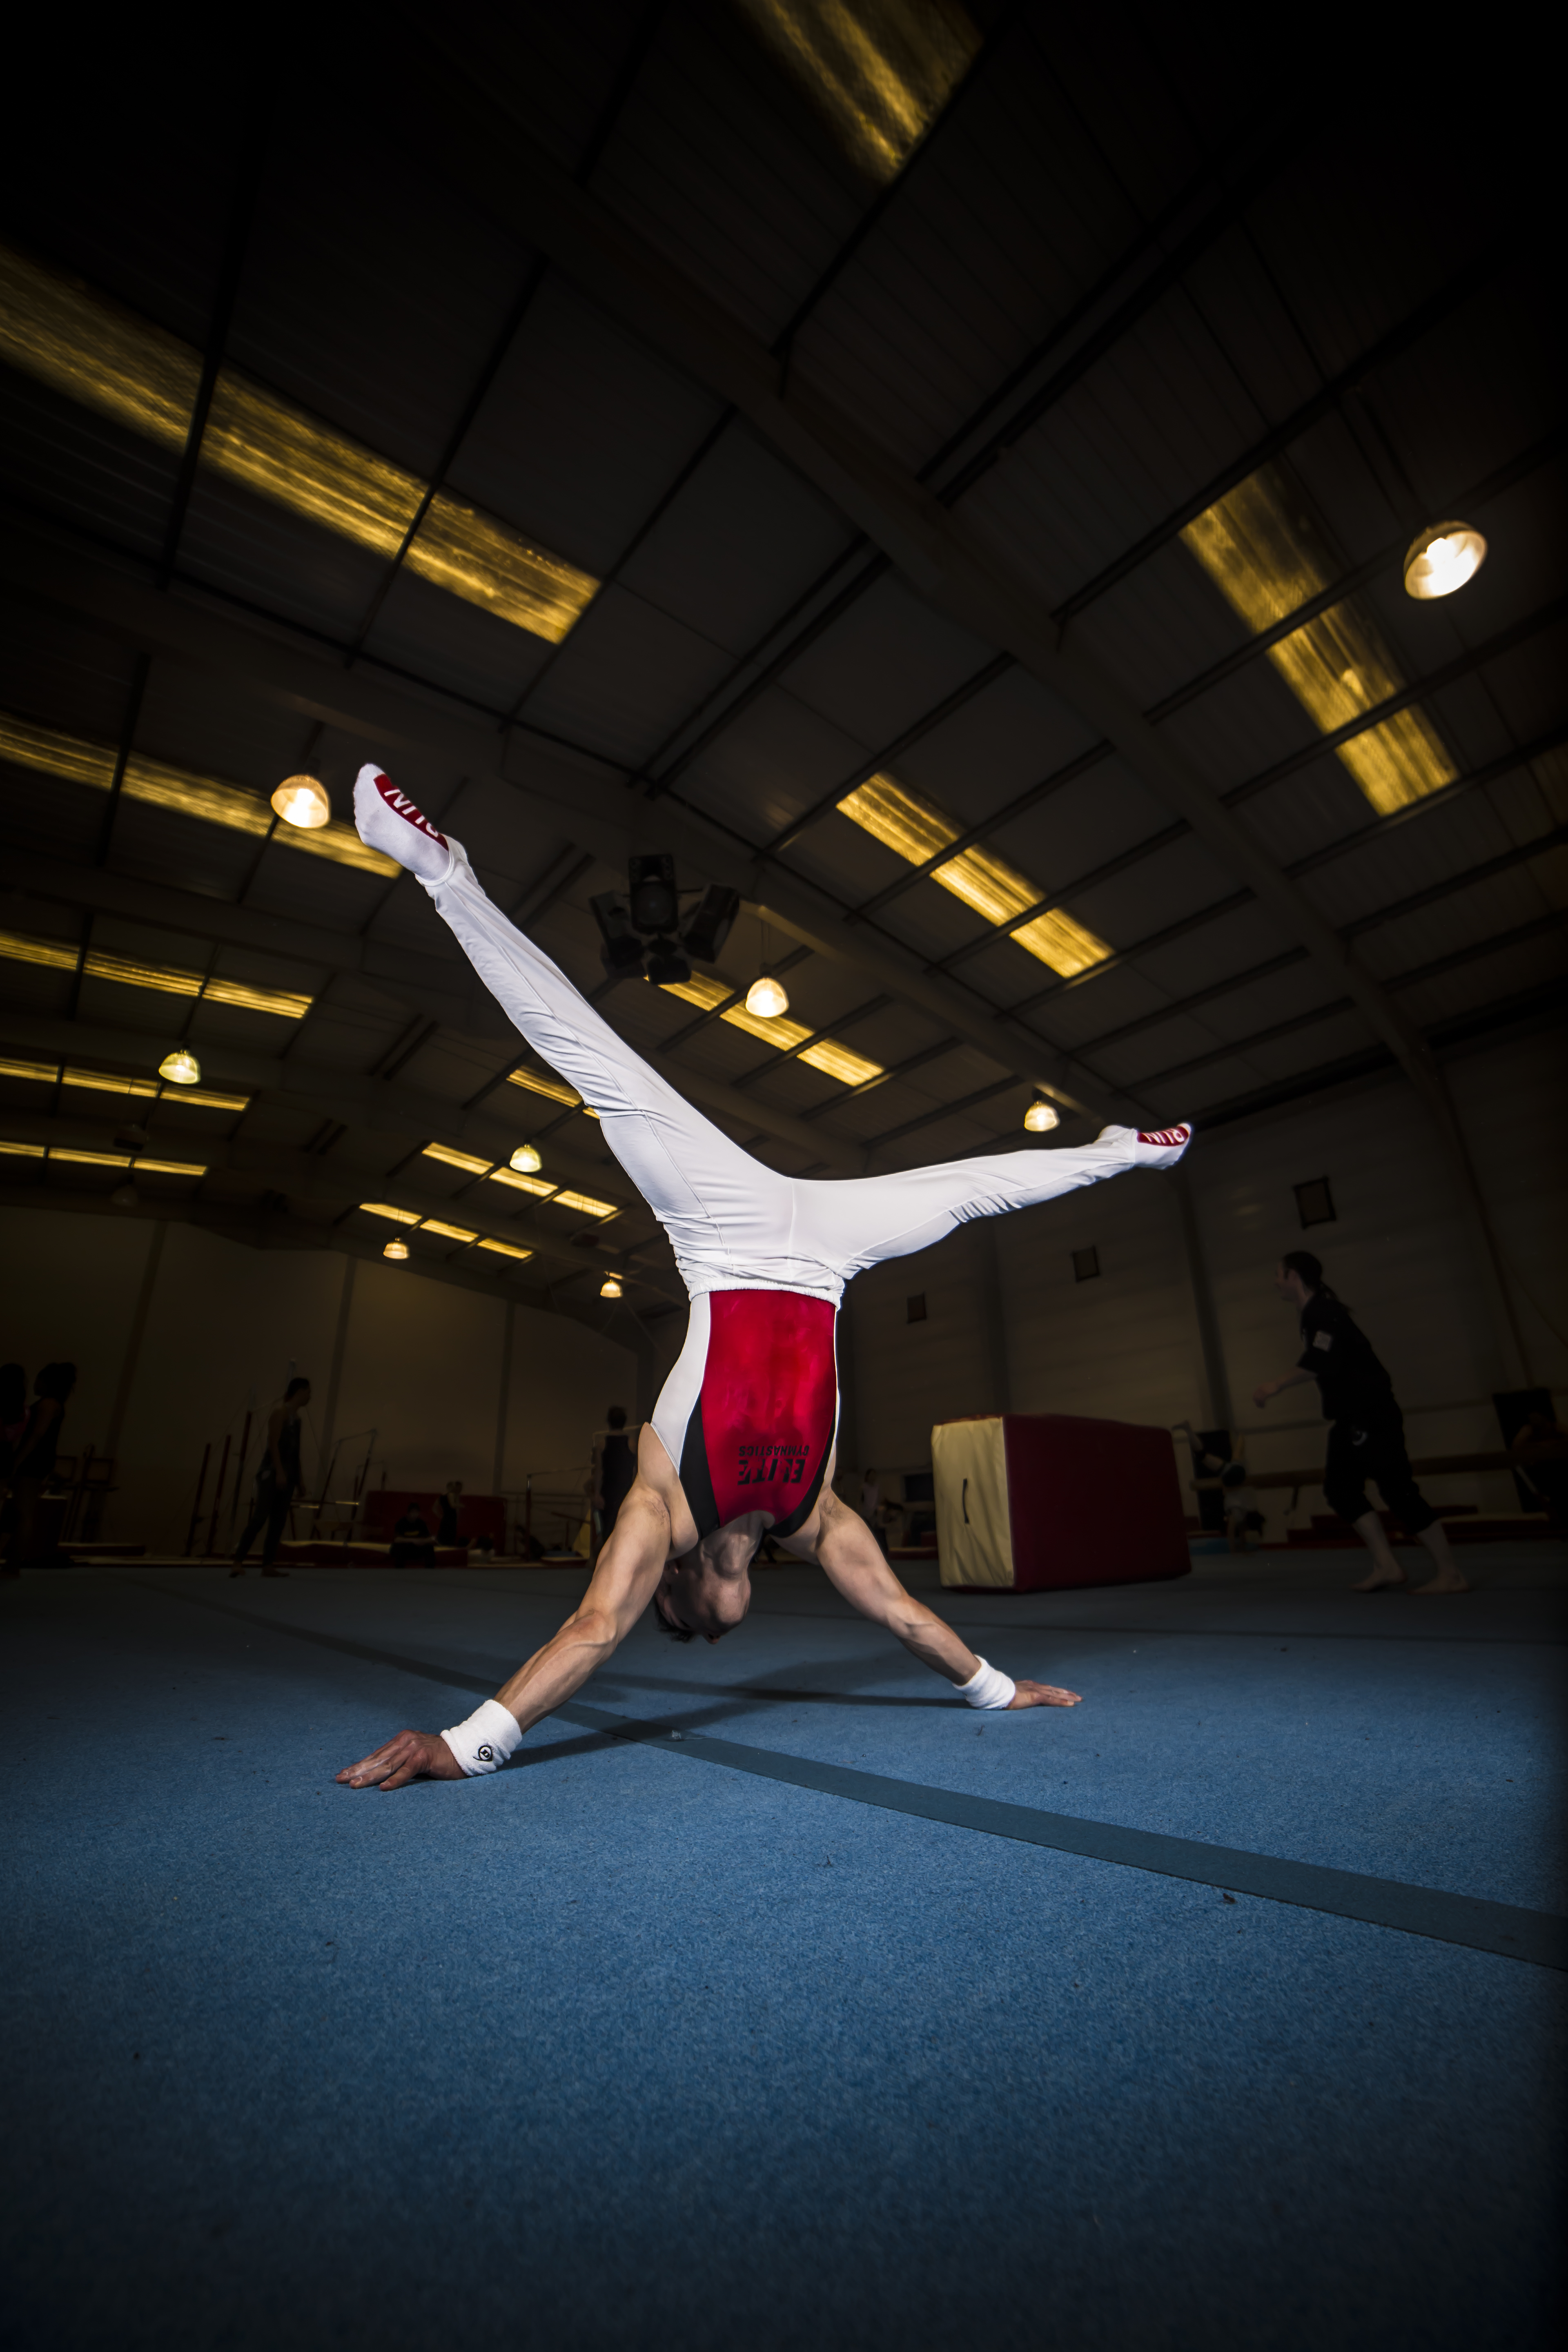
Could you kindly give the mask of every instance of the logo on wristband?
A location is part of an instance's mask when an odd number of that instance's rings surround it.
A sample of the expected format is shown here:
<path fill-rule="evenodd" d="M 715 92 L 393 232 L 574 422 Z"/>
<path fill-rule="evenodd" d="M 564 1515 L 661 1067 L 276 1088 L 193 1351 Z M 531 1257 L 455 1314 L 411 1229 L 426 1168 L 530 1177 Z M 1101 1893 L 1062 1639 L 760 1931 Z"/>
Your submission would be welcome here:
<path fill-rule="evenodd" d="M 487 1744 L 479 1746 L 476 1751 L 477 1760 L 487 1763 L 493 1763 L 495 1759 L 494 1748 Z"/>

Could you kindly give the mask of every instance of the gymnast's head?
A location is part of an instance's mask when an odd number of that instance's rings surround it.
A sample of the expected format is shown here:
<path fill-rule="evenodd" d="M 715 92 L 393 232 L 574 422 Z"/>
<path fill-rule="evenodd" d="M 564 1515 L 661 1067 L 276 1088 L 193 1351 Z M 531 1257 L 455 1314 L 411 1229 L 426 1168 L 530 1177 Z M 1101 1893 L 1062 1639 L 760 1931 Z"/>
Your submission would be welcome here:
<path fill-rule="evenodd" d="M 653 1606 L 657 1623 L 674 1639 L 684 1642 L 698 1636 L 713 1643 L 740 1623 L 747 1613 L 751 1600 L 750 1565 L 763 1537 L 764 1514 L 756 1513 L 732 1522 L 702 1539 L 691 1552 L 668 1561 L 655 1592 Z"/>

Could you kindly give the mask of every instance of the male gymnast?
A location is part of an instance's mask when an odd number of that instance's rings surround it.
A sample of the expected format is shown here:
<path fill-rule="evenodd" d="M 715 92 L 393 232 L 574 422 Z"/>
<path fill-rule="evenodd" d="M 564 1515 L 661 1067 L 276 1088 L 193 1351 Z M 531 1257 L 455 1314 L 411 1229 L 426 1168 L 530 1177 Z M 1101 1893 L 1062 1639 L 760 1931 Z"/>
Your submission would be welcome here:
<path fill-rule="evenodd" d="M 1013 1710 L 1079 1703 L 1070 1690 L 1007 1676 L 972 1652 L 952 1629 L 902 1588 L 865 1522 L 832 1491 L 838 1404 L 834 1330 L 846 1281 L 869 1265 L 926 1248 L 968 1220 L 1043 1202 L 1130 1169 L 1173 1167 L 1191 1139 L 1188 1126 L 1151 1133 L 1111 1126 L 1087 1147 L 1002 1153 L 860 1180 L 821 1181 L 787 1178 L 752 1159 L 696 1110 L 618 1037 L 539 948 L 510 924 L 482 892 L 460 845 L 440 834 L 374 765 L 364 766 L 356 782 L 353 806 L 360 836 L 416 875 L 519 1033 L 597 1112 L 604 1139 L 669 1237 L 692 1304 L 684 1348 L 639 1438 L 637 1474 L 582 1601 L 556 1634 L 464 1723 L 437 1735 L 405 1729 L 336 1778 L 346 1785 L 395 1790 L 420 1777 L 452 1780 L 490 1773 L 507 1760 L 532 1725 L 570 1698 L 622 1643 L 648 1606 L 673 1639 L 718 1641 L 742 1620 L 751 1602 L 750 1564 L 765 1531 L 794 1556 L 820 1565 L 843 1598 L 949 1681 L 971 1706 Z"/>

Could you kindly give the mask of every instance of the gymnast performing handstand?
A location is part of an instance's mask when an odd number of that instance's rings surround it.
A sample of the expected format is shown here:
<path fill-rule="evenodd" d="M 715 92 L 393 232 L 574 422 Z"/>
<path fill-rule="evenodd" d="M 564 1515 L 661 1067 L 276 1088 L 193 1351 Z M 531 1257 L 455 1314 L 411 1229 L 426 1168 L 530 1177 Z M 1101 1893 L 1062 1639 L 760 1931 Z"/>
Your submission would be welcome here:
<path fill-rule="evenodd" d="M 639 1438 L 637 1474 L 582 1601 L 556 1634 L 464 1723 L 437 1735 L 405 1729 L 336 1778 L 347 1786 L 396 1789 L 419 1777 L 456 1780 L 496 1771 L 532 1725 L 570 1698 L 613 1654 L 649 1606 L 671 1638 L 716 1642 L 741 1622 L 750 1604 L 750 1564 L 765 1532 L 795 1556 L 820 1566 L 842 1597 L 950 1682 L 971 1706 L 1015 1710 L 1079 1703 L 1077 1693 L 1001 1674 L 900 1585 L 865 1522 L 832 1491 L 838 1407 L 834 1326 L 847 1280 L 875 1263 L 925 1249 L 970 1219 L 1032 1205 L 1135 1167 L 1171 1168 L 1191 1139 L 1187 1126 L 1150 1133 L 1111 1126 L 1087 1147 L 992 1154 L 858 1181 L 792 1180 L 754 1160 L 706 1119 L 616 1035 L 541 950 L 510 925 L 482 892 L 460 845 L 445 837 L 374 765 L 356 780 L 354 810 L 361 838 L 415 874 L 520 1034 L 597 1112 L 604 1139 L 669 1237 L 692 1304 L 684 1348 Z"/>

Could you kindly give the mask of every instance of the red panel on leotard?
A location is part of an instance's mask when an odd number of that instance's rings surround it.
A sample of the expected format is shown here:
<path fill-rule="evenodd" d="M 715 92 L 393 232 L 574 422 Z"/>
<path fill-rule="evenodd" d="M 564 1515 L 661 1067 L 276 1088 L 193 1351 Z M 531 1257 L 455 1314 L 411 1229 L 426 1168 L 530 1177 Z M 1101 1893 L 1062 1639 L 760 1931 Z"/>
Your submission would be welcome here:
<path fill-rule="evenodd" d="M 700 1402 L 701 1439 L 720 1527 L 753 1511 L 767 1511 L 776 1522 L 799 1521 L 803 1507 L 819 1487 L 835 1433 L 837 1398 L 834 1338 L 836 1309 L 826 1301 L 784 1291 L 721 1291 L 710 1294 L 710 1332 Z"/>

